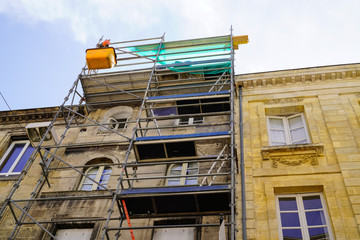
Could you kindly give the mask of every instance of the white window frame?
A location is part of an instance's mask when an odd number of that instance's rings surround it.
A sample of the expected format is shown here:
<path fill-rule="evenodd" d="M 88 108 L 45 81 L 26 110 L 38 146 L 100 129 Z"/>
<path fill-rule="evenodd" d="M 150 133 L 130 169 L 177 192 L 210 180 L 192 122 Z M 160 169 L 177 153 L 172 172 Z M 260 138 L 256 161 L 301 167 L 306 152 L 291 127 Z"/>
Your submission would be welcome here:
<path fill-rule="evenodd" d="M 198 124 L 202 124 L 204 122 L 204 118 L 202 116 L 201 118 L 203 119 L 199 120 L 196 120 L 196 121 L 195 120 L 195 117 L 188 117 L 188 120 L 186 121 L 181 121 L 181 119 L 175 119 L 174 124 L 176 126 L 189 125 Z M 194 122 L 195 121 L 195 124 Z"/>
<path fill-rule="evenodd" d="M 297 128 L 291 129 L 290 130 L 289 123 L 289 119 L 296 117 L 301 116 L 302 121 L 305 135 L 306 139 L 306 144 L 311 142 L 307 127 L 307 125 L 303 113 L 297 113 L 299 114 L 295 114 L 287 116 L 267 116 L 267 126 L 269 141 L 270 146 L 276 146 L 287 145 L 298 144 L 293 142 L 291 138 L 291 130 L 293 130 Z M 285 134 L 285 137 L 286 143 L 282 144 L 273 144 L 271 132 L 271 130 L 283 130 Z M 283 122 L 284 129 L 280 129 L 272 128 L 270 124 L 270 119 L 281 119 Z M 300 128 L 302 127 L 297 127 Z"/>
<path fill-rule="evenodd" d="M 123 122 L 119 122 L 113 117 L 109 117 L 108 121 L 108 125 L 107 125 L 109 129 L 118 130 L 126 130 L 127 126 L 127 123 L 130 117 L 126 118 L 120 118 L 122 119 L 126 119 L 125 123 L 123 128 L 119 128 L 120 123 L 124 123 Z M 113 125 L 115 124 L 115 126 L 113 129 Z M 115 122 L 110 122 L 113 121 Z"/>
<path fill-rule="evenodd" d="M 176 178 L 170 178 L 172 179 L 167 178 L 166 181 L 166 185 L 169 186 L 175 186 L 186 185 L 186 178 L 190 178 L 188 177 L 195 178 L 198 182 L 198 177 L 194 177 L 191 175 L 187 175 L 187 171 L 188 169 L 189 163 L 182 163 L 181 175 L 170 175 L 171 171 L 174 166 L 178 165 L 180 164 L 171 164 L 168 169 L 167 174 L 167 176 L 179 176 L 180 180 L 178 185 L 169 185 L 169 180 L 174 179 L 178 179 Z M 197 175 L 199 172 L 199 164 L 197 163 L 196 162 L 197 166 Z"/>
<path fill-rule="evenodd" d="M 309 228 L 327 227 L 329 235 L 329 239 L 332 240 L 334 239 L 332 232 L 332 230 L 328 213 L 324 199 L 322 193 L 298 193 L 296 194 L 282 194 L 276 195 L 276 210 L 278 225 L 279 235 L 279 239 L 283 239 L 283 235 L 282 230 L 285 229 L 296 229 L 296 227 L 282 227 L 281 217 L 280 213 L 289 212 L 287 213 L 296 212 L 299 214 L 300 227 L 303 239 L 310 239 L 308 231 Z M 305 212 L 318 211 L 320 210 L 323 211 L 325 217 L 326 225 L 308 226 L 307 225 Z M 305 196 L 319 196 L 321 201 L 322 207 L 321 209 L 313 209 L 305 210 L 302 197 Z M 294 210 L 280 211 L 279 198 L 285 198 L 290 197 L 296 199 L 297 209 L 299 210 Z"/>
<path fill-rule="evenodd" d="M 14 175 L 18 175 L 22 172 L 13 172 L 14 169 L 24 154 L 27 149 L 30 145 L 30 141 L 28 140 L 22 140 L 20 141 L 13 141 L 6 151 L 4 155 L 2 157 L 0 161 L 0 166 L 3 166 L 11 155 L 11 153 L 16 144 L 24 144 L 25 142 L 25 145 L 21 151 L 18 156 L 14 161 L 7 173 L 0 173 L 0 176 L 7 176 Z"/>
<path fill-rule="evenodd" d="M 82 176 L 81 182 L 78 188 L 78 190 L 85 191 L 102 190 L 104 189 L 98 189 L 98 187 L 102 187 L 101 186 L 97 184 L 98 183 L 100 183 L 101 178 L 106 167 L 110 167 L 108 166 L 99 166 L 97 167 L 90 167 L 90 168 L 86 170 L 84 174 L 87 175 L 90 170 L 94 169 L 98 169 L 95 177 L 94 181 L 98 182 L 97 183 L 94 182 L 92 182 L 92 186 L 91 190 L 83 190 L 82 188 L 84 183 L 86 179 L 86 177 L 84 176 Z M 107 187 L 109 180 L 105 186 L 106 187 Z M 111 176 L 111 171 L 109 175 Z M 110 169 L 112 170 L 111 166 Z"/>

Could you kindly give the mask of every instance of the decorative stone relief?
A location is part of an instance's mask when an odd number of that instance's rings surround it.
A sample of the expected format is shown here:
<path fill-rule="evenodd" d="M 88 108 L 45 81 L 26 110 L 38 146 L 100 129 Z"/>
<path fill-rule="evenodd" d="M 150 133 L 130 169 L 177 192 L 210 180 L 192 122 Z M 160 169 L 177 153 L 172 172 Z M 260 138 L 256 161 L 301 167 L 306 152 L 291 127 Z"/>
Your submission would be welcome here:
<path fill-rule="evenodd" d="M 273 104 L 290 103 L 298 103 L 303 101 L 305 99 L 302 97 L 294 97 L 292 98 L 285 98 L 275 99 L 265 100 L 264 104 Z"/>
<path fill-rule="evenodd" d="M 319 166 L 318 157 L 323 154 L 324 146 L 320 144 L 300 144 L 298 145 L 271 146 L 262 147 L 261 154 L 262 152 L 262 157 L 264 161 L 270 160 L 272 168 L 277 168 L 281 165 L 285 166 L 294 167 L 306 164 L 313 166 Z"/>
<path fill-rule="evenodd" d="M 279 163 L 288 166 L 298 166 L 304 164 L 308 162 L 313 166 L 317 166 L 318 164 L 318 160 L 316 155 L 314 154 L 307 154 L 303 155 L 286 156 L 278 157 L 272 157 L 272 166 L 273 168 L 277 168 Z"/>

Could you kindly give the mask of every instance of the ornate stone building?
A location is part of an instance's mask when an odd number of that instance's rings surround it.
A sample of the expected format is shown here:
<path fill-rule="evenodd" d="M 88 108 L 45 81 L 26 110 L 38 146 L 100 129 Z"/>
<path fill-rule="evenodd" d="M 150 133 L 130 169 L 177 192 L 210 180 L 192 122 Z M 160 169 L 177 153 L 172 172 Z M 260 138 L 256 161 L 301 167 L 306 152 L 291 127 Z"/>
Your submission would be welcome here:
<path fill-rule="evenodd" d="M 237 85 L 243 85 L 244 143 L 245 147 L 247 231 L 248 239 L 302 239 L 359 239 L 360 213 L 360 180 L 359 176 L 360 152 L 360 108 L 359 104 L 360 78 L 360 63 L 286 70 L 239 75 L 236 79 Z M 320 237 L 323 232 L 328 232 L 328 238 Z"/>

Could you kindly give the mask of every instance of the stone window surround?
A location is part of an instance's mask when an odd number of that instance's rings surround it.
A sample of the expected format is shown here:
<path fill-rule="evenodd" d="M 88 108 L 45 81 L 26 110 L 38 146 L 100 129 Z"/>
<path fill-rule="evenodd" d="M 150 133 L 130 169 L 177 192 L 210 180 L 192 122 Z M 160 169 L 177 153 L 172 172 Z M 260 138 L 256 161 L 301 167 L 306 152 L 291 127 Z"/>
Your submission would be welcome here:
<path fill-rule="evenodd" d="M 128 106 L 118 106 L 116 107 L 110 108 L 105 114 L 102 119 L 101 123 L 105 124 L 109 124 L 110 123 L 110 119 L 130 119 L 134 109 Z M 103 127 L 99 127 L 99 133 L 107 132 L 111 132 L 109 130 Z M 111 128 L 110 125 L 107 125 L 107 128 Z M 126 126 L 122 129 L 125 131 L 126 130 Z"/>

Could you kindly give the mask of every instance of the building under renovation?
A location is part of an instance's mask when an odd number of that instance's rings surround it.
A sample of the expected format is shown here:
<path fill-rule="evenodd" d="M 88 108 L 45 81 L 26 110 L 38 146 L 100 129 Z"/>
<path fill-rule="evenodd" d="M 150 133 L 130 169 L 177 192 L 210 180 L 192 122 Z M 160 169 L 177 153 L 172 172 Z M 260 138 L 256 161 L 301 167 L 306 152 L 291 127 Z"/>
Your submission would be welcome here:
<path fill-rule="evenodd" d="M 59 107 L 39 108 L 0 112 L 0 239 L 130 239 L 135 240 L 194 239 L 360 239 L 360 105 L 360 64 L 351 64 L 236 75 L 234 67 L 235 52 L 247 41 L 247 36 L 230 36 L 224 36 L 168 42 L 163 37 L 120 42 L 99 42 L 98 47 L 86 51 L 87 64 L 75 81 L 64 101 Z"/>

